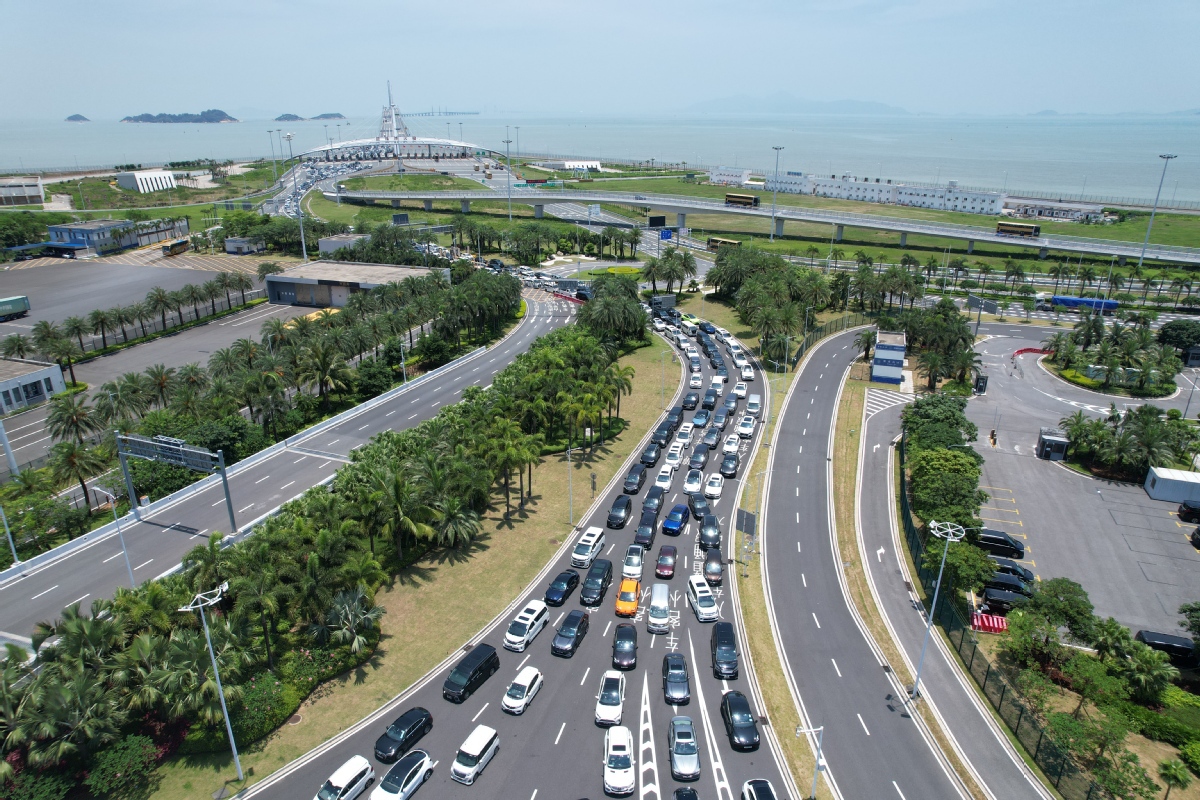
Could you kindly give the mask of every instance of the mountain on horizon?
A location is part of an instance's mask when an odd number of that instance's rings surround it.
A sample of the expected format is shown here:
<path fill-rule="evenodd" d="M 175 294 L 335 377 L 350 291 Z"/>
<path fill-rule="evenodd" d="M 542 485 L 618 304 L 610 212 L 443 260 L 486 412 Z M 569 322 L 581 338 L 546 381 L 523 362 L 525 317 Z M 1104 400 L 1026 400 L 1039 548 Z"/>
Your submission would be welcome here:
<path fill-rule="evenodd" d="M 743 113 L 785 113 L 875 115 L 906 115 L 910 113 L 905 109 L 874 101 L 846 100 L 823 101 L 798 98 L 783 91 L 767 96 L 755 96 L 741 95 L 704 101 L 687 106 L 686 111 L 711 111 L 715 108 L 724 111 Z"/>

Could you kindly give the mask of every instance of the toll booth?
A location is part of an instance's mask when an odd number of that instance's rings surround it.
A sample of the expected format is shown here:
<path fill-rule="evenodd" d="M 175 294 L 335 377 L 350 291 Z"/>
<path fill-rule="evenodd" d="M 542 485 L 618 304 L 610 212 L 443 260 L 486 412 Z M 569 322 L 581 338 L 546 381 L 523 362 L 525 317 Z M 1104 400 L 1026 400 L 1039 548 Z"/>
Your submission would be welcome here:
<path fill-rule="evenodd" d="M 975 379 L 974 388 L 974 394 L 979 395 L 985 394 L 986 392 L 988 381 L 988 376 L 982 373 L 978 373 Z"/>
<path fill-rule="evenodd" d="M 1063 431 L 1050 428 L 1041 428 L 1037 445 L 1037 457 L 1053 461 L 1059 461 L 1063 460 L 1070 441 Z"/>

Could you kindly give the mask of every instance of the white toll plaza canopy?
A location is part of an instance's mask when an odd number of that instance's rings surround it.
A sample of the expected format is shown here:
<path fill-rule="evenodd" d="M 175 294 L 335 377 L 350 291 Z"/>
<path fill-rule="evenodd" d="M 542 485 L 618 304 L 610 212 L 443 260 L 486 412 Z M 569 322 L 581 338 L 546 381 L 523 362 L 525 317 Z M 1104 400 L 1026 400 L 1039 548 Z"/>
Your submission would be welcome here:
<path fill-rule="evenodd" d="M 1193 472 L 1182 470 L 1157 467 L 1150 467 L 1144 486 L 1147 493 L 1152 499 L 1181 503 L 1188 500 L 1200 500 L 1200 472 Z"/>

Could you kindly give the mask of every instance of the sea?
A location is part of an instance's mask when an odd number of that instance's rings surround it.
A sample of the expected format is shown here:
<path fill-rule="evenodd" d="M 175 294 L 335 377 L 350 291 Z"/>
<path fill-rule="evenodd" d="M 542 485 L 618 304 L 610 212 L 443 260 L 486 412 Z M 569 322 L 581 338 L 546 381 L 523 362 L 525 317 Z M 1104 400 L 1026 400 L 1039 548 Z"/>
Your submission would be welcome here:
<path fill-rule="evenodd" d="M 902 115 L 876 116 L 785 114 L 723 114 L 716 112 L 664 115 L 578 114 L 571 115 L 495 114 L 407 117 L 408 126 L 415 135 L 447 137 L 504 153 L 506 137 L 512 154 L 553 154 L 605 159 L 632 159 L 693 166 L 743 166 L 767 175 L 776 169 L 774 147 L 780 146 L 778 170 L 932 184 L 957 180 L 960 186 L 1004 191 L 1008 193 L 1115 202 L 1153 200 L 1162 171 L 1161 153 L 1178 155 L 1168 165 L 1160 202 L 1165 205 L 1200 206 L 1200 113 L 1153 116 L 1039 115 L 1008 117 Z M 357 116 L 338 121 L 281 122 L 254 119 L 222 124 L 148 124 L 98 120 L 86 123 L 0 119 L 0 172 L 63 171 L 135 163 L 148 166 L 200 158 L 244 160 L 279 155 L 279 132 L 296 134 L 292 145 L 298 153 L 329 141 L 373 137 L 378 129 L 378 116 Z"/>

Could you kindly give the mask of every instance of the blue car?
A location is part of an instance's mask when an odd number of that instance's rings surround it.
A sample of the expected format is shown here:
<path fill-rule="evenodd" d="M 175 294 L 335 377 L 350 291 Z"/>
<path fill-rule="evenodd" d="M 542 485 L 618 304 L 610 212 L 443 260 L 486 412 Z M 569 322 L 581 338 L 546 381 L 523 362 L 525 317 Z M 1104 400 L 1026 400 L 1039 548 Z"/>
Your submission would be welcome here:
<path fill-rule="evenodd" d="M 690 519 L 690 512 L 687 504 L 676 504 L 671 510 L 663 523 L 662 528 L 664 535 L 679 536 Z"/>
<path fill-rule="evenodd" d="M 574 570 L 566 570 L 558 575 L 551 583 L 545 593 L 544 600 L 548 606 L 561 606 L 577 587 L 579 583 L 579 574 Z"/>

